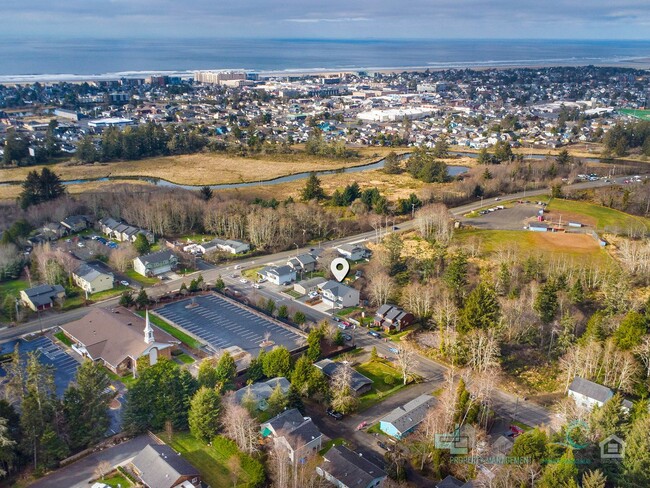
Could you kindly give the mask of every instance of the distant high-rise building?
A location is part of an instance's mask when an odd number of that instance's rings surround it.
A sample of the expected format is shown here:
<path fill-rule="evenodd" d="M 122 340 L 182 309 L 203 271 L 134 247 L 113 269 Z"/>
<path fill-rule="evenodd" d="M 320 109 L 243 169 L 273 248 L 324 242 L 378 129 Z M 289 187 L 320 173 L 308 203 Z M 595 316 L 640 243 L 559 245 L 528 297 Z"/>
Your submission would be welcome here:
<path fill-rule="evenodd" d="M 246 80 L 248 75 L 244 72 L 228 71 L 196 71 L 194 74 L 194 79 L 196 82 L 212 84 L 224 84 L 225 81 Z"/>

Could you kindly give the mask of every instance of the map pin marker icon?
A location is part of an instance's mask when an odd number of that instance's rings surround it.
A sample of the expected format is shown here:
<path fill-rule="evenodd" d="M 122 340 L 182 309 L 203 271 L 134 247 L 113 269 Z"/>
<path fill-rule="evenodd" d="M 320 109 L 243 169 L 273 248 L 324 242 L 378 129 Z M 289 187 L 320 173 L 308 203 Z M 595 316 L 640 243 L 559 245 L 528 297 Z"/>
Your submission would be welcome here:
<path fill-rule="evenodd" d="M 334 259 L 331 263 L 331 271 L 337 281 L 342 282 L 345 278 L 350 270 L 350 266 L 348 262 L 345 258 L 339 257 Z"/>

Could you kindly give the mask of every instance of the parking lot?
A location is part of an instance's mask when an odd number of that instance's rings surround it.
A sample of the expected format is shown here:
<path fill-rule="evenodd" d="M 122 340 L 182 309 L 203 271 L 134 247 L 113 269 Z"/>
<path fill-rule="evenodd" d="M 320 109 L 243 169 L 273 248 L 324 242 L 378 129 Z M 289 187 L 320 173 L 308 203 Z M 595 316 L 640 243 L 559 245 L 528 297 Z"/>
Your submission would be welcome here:
<path fill-rule="evenodd" d="M 509 207 L 491 212 L 471 218 L 466 218 L 462 219 L 463 223 L 477 228 L 495 230 L 521 230 L 526 222 L 536 218 L 538 212 L 542 207 L 532 202 L 530 203 L 514 203 Z M 499 204 L 495 203 L 495 207 Z"/>
<path fill-rule="evenodd" d="M 261 349 L 260 344 L 264 341 L 266 332 L 270 334 L 269 339 L 277 345 L 282 345 L 291 351 L 300 347 L 304 341 L 300 335 L 242 306 L 233 303 L 217 295 L 207 295 L 194 298 L 195 308 L 185 308 L 192 303 L 190 299 L 170 304 L 156 310 L 158 314 L 167 320 L 189 331 L 207 343 L 216 350 L 237 346 L 254 356 L 258 355 Z"/>
<path fill-rule="evenodd" d="M 48 337 L 39 337 L 30 341 L 20 339 L 8 342 L 0 345 L 0 354 L 7 354 L 13 351 L 16 343 L 19 343 L 19 348 L 21 359 L 25 361 L 28 352 L 35 351 L 40 351 L 39 360 L 42 364 L 52 365 L 54 372 L 54 378 L 57 396 L 62 396 L 70 382 L 74 380 L 79 363 L 56 344 L 51 341 Z M 0 367 L 0 376 L 5 376 L 6 372 Z"/>

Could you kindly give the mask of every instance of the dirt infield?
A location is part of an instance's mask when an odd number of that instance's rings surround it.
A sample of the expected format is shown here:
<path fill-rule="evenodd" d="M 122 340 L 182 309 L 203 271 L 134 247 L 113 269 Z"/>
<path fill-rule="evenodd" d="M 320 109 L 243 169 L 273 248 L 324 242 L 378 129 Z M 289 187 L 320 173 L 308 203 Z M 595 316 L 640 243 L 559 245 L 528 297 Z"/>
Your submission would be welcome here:
<path fill-rule="evenodd" d="M 541 249 L 550 252 L 559 252 L 580 253 L 589 254 L 599 249 L 599 245 L 595 239 L 589 235 L 583 234 L 558 232 L 554 233 L 549 232 L 543 233 L 531 233 L 534 237 Z"/>

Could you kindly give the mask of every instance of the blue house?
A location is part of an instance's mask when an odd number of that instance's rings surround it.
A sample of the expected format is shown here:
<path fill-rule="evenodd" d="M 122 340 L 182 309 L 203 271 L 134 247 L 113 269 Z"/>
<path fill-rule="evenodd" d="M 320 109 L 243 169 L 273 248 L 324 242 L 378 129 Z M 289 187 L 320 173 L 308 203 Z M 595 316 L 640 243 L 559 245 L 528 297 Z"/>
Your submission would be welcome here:
<path fill-rule="evenodd" d="M 401 439 L 413 431 L 424 419 L 428 410 L 433 404 L 435 400 L 431 395 L 424 394 L 406 403 L 403 407 L 398 407 L 380 420 L 380 430 L 385 433 L 397 439 Z"/>

